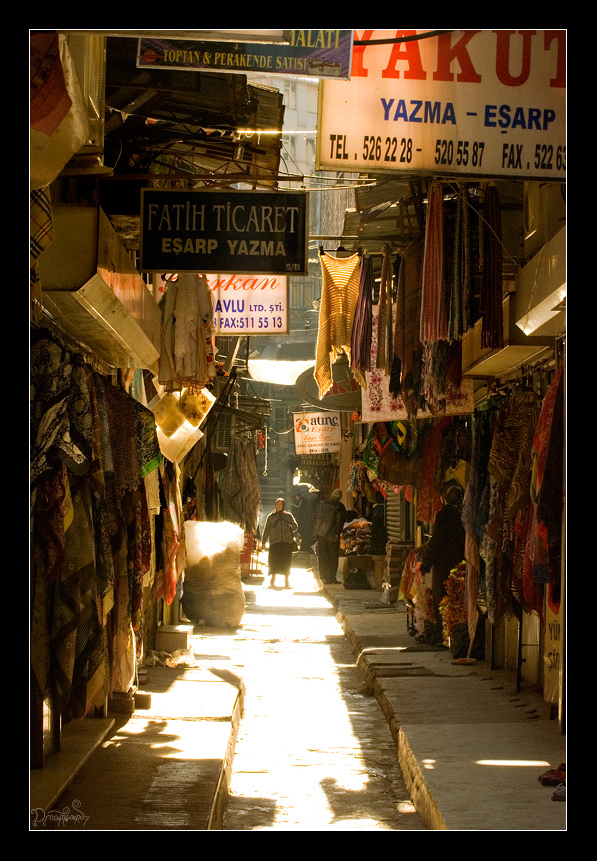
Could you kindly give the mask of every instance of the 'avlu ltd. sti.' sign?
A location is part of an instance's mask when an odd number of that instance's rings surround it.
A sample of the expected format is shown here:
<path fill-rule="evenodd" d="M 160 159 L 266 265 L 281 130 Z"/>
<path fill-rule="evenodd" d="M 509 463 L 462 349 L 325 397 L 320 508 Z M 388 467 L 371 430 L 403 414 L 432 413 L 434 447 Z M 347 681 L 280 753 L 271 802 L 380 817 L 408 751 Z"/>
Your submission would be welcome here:
<path fill-rule="evenodd" d="M 326 412 L 293 413 L 295 449 L 297 455 L 337 452 L 340 448 L 341 440 L 341 421 L 339 412 Z"/>
<path fill-rule="evenodd" d="M 147 272 L 214 272 L 307 275 L 308 213 L 308 194 L 304 192 L 279 192 L 226 190 L 213 192 L 201 190 L 155 190 L 143 189 L 141 199 L 141 241 L 140 270 Z"/>

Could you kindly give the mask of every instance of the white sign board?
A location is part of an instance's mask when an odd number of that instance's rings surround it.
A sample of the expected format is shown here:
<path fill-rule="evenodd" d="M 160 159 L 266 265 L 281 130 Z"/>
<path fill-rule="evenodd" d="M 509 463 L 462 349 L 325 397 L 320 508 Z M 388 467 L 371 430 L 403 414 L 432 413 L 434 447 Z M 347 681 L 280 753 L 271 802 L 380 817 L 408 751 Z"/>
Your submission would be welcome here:
<path fill-rule="evenodd" d="M 327 453 L 339 452 L 341 442 L 341 420 L 339 412 L 327 412 L 293 413 L 295 448 L 296 455 Z"/>
<path fill-rule="evenodd" d="M 286 276 L 241 274 L 205 274 L 211 291 L 214 310 L 214 329 L 216 334 L 230 336 L 279 334 L 288 332 L 288 280 Z"/>
<path fill-rule="evenodd" d="M 566 30 L 466 30 L 444 31 L 425 37 L 425 30 L 372 30 L 355 31 L 351 81 L 321 80 L 318 138 L 317 167 L 324 170 L 373 171 L 476 177 L 565 181 L 566 171 Z"/>

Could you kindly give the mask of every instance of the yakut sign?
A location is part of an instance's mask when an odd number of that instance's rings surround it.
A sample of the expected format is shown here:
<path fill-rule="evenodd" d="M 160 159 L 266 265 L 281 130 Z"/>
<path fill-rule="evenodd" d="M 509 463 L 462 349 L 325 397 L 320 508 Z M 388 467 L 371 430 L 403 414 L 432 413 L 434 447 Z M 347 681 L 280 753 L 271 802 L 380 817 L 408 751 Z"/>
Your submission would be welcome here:
<path fill-rule="evenodd" d="M 215 272 L 307 275 L 308 197 L 306 192 L 225 191 L 212 192 L 201 190 L 144 190 L 141 199 L 141 241 L 140 270 L 148 272 Z"/>
<path fill-rule="evenodd" d="M 321 81 L 317 163 L 319 169 L 367 171 L 393 171 L 519 179 L 566 180 L 566 30 L 455 30 L 424 38 L 425 30 L 356 30 L 350 81 Z M 374 42 L 397 39 L 402 41 L 381 45 Z"/>
<path fill-rule="evenodd" d="M 297 455 L 337 452 L 340 448 L 341 440 L 341 421 L 339 412 L 310 412 L 306 413 L 293 413 L 295 449 Z"/>

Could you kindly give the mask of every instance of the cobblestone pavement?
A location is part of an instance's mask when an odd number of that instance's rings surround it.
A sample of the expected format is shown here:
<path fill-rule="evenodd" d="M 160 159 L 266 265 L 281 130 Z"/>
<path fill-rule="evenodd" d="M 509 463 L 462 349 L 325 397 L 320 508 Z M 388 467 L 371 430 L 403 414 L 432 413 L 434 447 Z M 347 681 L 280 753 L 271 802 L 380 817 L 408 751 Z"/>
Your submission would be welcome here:
<path fill-rule="evenodd" d="M 293 568 L 290 589 L 269 587 L 268 581 L 246 589 L 248 601 L 242 625 L 229 641 L 230 669 L 244 679 L 245 708 L 240 727 L 232 769 L 229 801 L 224 817 L 224 831 L 267 830 L 426 830 L 409 798 L 397 760 L 397 749 L 386 720 L 356 667 L 354 654 L 328 601 L 319 592 L 312 571 Z"/>

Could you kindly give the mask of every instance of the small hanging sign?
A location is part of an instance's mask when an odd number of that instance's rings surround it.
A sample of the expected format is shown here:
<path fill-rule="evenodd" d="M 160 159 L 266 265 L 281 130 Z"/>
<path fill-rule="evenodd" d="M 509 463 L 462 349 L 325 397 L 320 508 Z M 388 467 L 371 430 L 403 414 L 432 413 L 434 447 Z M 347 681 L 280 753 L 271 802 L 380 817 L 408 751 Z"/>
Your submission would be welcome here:
<path fill-rule="evenodd" d="M 339 412 L 329 412 L 293 413 L 295 447 L 297 455 L 303 455 L 338 452 L 341 444 L 341 420 Z"/>

